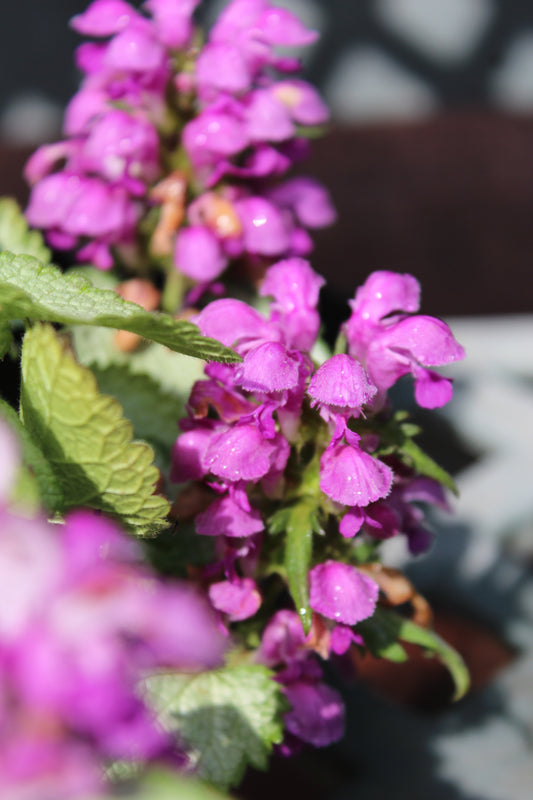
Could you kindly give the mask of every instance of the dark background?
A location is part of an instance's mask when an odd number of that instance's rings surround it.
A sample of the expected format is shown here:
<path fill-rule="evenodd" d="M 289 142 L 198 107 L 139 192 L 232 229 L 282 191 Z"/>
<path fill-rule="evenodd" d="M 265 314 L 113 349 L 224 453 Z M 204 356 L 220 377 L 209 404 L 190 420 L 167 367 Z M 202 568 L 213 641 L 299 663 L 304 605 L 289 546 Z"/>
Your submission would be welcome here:
<path fill-rule="evenodd" d="M 306 56 L 306 76 L 318 84 L 333 108 L 331 135 L 315 143 L 314 156 L 305 169 L 329 186 L 339 212 L 338 224 L 318 234 L 313 266 L 329 278 L 332 303 L 342 315 L 342 303 L 372 269 L 389 269 L 413 272 L 424 286 L 424 311 L 442 315 L 529 312 L 532 306 L 533 196 L 533 2 L 512 0 L 284 0 L 312 26 L 320 27 L 322 37 Z M 59 138 L 62 107 L 77 87 L 78 77 L 71 55 L 80 38 L 68 28 L 69 17 L 85 8 L 84 0 L 18 0 L 3 17 L 0 33 L 0 131 L 4 145 L 0 154 L 0 193 L 14 193 L 24 202 L 26 191 L 20 176 L 22 164 L 36 142 Z M 222 3 L 205 2 L 200 9 L 209 18 Z"/>

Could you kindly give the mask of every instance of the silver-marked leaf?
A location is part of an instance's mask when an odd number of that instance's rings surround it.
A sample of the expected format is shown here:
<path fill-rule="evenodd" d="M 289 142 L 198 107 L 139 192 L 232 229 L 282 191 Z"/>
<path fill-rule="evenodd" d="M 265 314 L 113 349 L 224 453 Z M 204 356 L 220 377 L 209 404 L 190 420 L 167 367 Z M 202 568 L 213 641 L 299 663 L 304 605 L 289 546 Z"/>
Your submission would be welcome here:
<path fill-rule="evenodd" d="M 230 667 L 203 673 L 193 677 L 169 674 L 151 677 L 147 684 L 152 703 L 159 712 L 162 724 L 171 730 L 176 730 L 189 747 L 199 776 L 224 790 L 239 783 L 248 765 L 261 769 L 266 769 L 272 745 L 281 742 L 283 734 L 281 715 L 286 706 L 280 687 L 273 679 L 270 670 L 260 665 Z"/>

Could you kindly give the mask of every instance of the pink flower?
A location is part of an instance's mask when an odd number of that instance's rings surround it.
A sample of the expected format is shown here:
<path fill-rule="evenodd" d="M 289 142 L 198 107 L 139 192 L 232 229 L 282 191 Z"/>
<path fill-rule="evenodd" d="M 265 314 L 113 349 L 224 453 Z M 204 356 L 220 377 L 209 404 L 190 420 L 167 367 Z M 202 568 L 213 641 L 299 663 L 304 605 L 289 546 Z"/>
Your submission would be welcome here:
<path fill-rule="evenodd" d="M 322 491 L 334 500 L 347 506 L 365 506 L 385 496 L 389 493 L 392 484 L 393 476 L 392 470 L 385 464 L 378 459 L 374 458 L 359 448 L 348 444 L 337 443 L 326 449 L 321 459 L 320 466 L 320 487 Z"/>
<path fill-rule="evenodd" d="M 448 364 L 464 357 L 464 350 L 455 340 L 448 326 L 440 320 L 423 315 L 409 316 L 406 312 L 418 311 L 420 290 L 418 283 L 412 276 L 385 272 L 377 272 L 370 276 L 356 294 L 355 300 L 351 302 L 352 315 L 344 326 L 350 354 L 358 358 L 367 370 L 372 381 L 381 392 L 387 391 L 401 376 L 411 373 L 415 380 L 415 398 L 421 406 L 429 408 L 441 407 L 452 397 L 452 386 L 449 380 L 426 368 Z"/>
<path fill-rule="evenodd" d="M 235 578 L 231 580 L 212 584 L 209 589 L 209 597 L 214 607 L 228 616 L 229 621 L 238 621 L 249 618 L 255 614 L 261 605 L 261 596 L 254 581 L 249 578 Z"/>
<path fill-rule="evenodd" d="M 260 514 L 256 509 L 252 509 L 245 492 L 241 489 L 232 491 L 231 486 L 229 494 L 214 500 L 205 512 L 197 515 L 195 521 L 197 533 L 202 535 L 236 537 L 248 537 L 262 531 L 264 527 Z"/>
<path fill-rule="evenodd" d="M 373 580 L 352 566 L 339 562 L 329 560 L 313 568 L 309 573 L 310 589 L 310 604 L 311 608 L 326 617 L 338 623 L 353 625 L 371 616 L 374 612 L 379 592 L 379 587 Z"/>
<path fill-rule="evenodd" d="M 256 425 L 252 423 L 240 423 L 226 430 L 216 434 L 212 437 L 202 459 L 202 464 L 206 472 L 210 472 L 223 480 L 232 482 L 241 481 L 249 481 L 256 482 L 266 475 L 270 470 L 277 452 L 276 442 L 264 438 Z"/>
<path fill-rule="evenodd" d="M 301 681 L 296 681 L 285 686 L 284 692 L 292 708 L 285 716 L 285 723 L 288 732 L 305 742 L 316 747 L 326 747 L 343 737 L 344 731 L 344 705 L 340 696 L 336 691 L 322 683 Z"/>
<path fill-rule="evenodd" d="M 117 33 L 130 25 L 133 20 L 142 19 L 136 10 L 128 3 L 123 0 L 94 0 L 83 13 L 77 15 L 71 19 L 70 24 L 80 34 L 98 37 L 107 37 Z"/>
<path fill-rule="evenodd" d="M 207 227 L 191 226 L 180 230 L 177 236 L 174 258 L 177 269 L 197 281 L 208 282 L 218 277 L 227 265 L 227 259 L 223 253 L 217 239 Z"/>
<path fill-rule="evenodd" d="M 246 391 L 266 393 L 277 393 L 297 388 L 299 384 L 300 370 L 300 362 L 296 355 L 290 352 L 280 342 L 265 342 L 251 349 L 246 353 L 243 363 L 237 368 L 236 381 Z"/>
<path fill-rule="evenodd" d="M 208 605 L 189 588 L 175 583 L 164 583 L 141 565 L 137 543 L 123 536 L 113 524 L 96 513 L 79 512 L 69 515 L 64 526 L 49 525 L 44 519 L 23 519 L 1 511 L 0 540 L 0 576 L 11 601 L 0 609 L 0 788 L 6 797 L 65 799 L 100 790 L 103 763 L 116 759 L 182 758 L 182 754 L 170 736 L 161 729 L 136 686 L 150 671 L 162 669 L 195 669 L 220 663 L 223 642 Z"/>
<path fill-rule="evenodd" d="M 308 393 L 312 399 L 311 406 L 318 405 L 329 412 L 342 415 L 356 417 L 360 415 L 362 406 L 370 402 L 378 389 L 371 383 L 365 370 L 359 362 L 345 354 L 338 354 L 333 356 L 321 365 L 312 378 L 308 388 Z"/>

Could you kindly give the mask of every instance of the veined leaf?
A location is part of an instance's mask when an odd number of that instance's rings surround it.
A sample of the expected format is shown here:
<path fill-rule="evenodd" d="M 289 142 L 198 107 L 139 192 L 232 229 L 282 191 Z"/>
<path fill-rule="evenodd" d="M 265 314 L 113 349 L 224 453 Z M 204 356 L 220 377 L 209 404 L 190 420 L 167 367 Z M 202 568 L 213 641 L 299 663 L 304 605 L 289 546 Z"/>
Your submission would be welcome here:
<path fill-rule="evenodd" d="M 133 430 L 130 422 L 122 416 L 122 407 L 115 399 L 100 393 L 94 375 L 87 369 L 77 364 L 70 352 L 62 344 L 51 326 L 37 325 L 25 335 L 22 354 L 21 414 L 25 427 L 34 441 L 38 441 L 43 454 L 50 465 L 63 494 L 63 507 L 86 506 L 104 511 L 116 517 L 140 535 L 154 533 L 165 526 L 169 506 L 167 501 L 153 492 L 159 474 L 153 463 L 154 452 L 145 442 L 132 441 Z"/>
<path fill-rule="evenodd" d="M 160 468 L 166 470 L 169 466 L 172 446 L 178 434 L 177 422 L 184 414 L 183 405 L 176 397 L 161 390 L 160 386 L 148 376 L 132 373 L 126 365 L 115 366 L 104 369 L 92 368 L 101 392 L 111 395 L 117 399 L 123 408 L 124 414 L 132 423 L 135 436 L 146 441 L 154 448 Z"/>
<path fill-rule="evenodd" d="M 239 783 L 248 765 L 265 770 L 273 743 L 281 742 L 283 734 L 281 714 L 286 705 L 279 685 L 273 680 L 271 671 L 260 665 L 225 667 L 187 678 L 182 675 L 164 674 L 148 678 L 147 685 L 152 704 L 161 715 L 161 723 L 171 730 L 176 730 L 191 749 L 192 756 L 196 759 L 197 775 L 224 790 Z"/>
<path fill-rule="evenodd" d="M 124 300 L 115 292 L 96 288 L 80 275 L 64 274 L 52 265 L 44 266 L 31 257 L 14 255 L 6 252 L 0 255 L 0 304 L 3 317 L 17 318 L 66 324 L 85 324 L 127 330 L 138 334 L 144 338 L 164 345 L 175 351 L 199 358 L 227 362 L 240 361 L 240 356 L 216 341 L 202 336 L 196 326 L 189 322 L 174 320 L 170 315 L 146 311 L 136 304 Z"/>
<path fill-rule="evenodd" d="M 13 198 L 5 197 L 0 199 L 0 251 L 6 250 L 16 254 L 24 254 L 36 257 L 41 263 L 48 264 L 51 258 L 50 250 L 46 247 L 42 234 L 36 230 L 30 230 L 27 222 L 17 202 Z"/>

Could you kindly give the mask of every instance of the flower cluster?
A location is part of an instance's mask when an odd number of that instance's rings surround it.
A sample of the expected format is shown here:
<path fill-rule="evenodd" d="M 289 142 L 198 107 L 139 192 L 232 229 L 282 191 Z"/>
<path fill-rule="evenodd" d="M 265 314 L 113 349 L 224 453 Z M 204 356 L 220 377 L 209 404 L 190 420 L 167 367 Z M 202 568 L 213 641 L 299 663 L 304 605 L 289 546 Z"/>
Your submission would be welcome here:
<path fill-rule="evenodd" d="M 189 413 L 173 451 L 175 481 L 205 481 L 212 491 L 212 501 L 194 520 L 199 535 L 216 537 L 217 561 L 206 568 L 210 599 L 225 625 L 254 616 L 262 607 L 261 583 L 276 567 L 270 563 L 272 519 L 288 525 L 287 508 L 303 518 L 306 535 L 313 519 L 319 535 L 308 575 L 309 601 L 320 635 L 306 641 L 299 617 L 291 611 L 271 622 L 264 635 L 268 642 L 276 630 L 290 630 L 298 656 L 267 655 L 265 663 L 283 665 L 281 680 L 293 705 L 288 729 L 294 736 L 311 724 L 298 710 L 308 703 L 318 714 L 324 697 L 315 666 L 308 668 L 308 657 L 314 648 L 324 656 L 344 653 L 353 641 L 363 643 L 353 626 L 374 614 L 379 590 L 374 580 L 347 561 L 342 547 L 360 531 L 375 541 L 404 533 L 413 552 L 421 552 L 430 542 L 421 511 L 413 502 L 446 503 L 440 485 L 412 470 L 387 445 L 387 427 L 393 424 L 385 392 L 401 375 L 414 374 L 417 401 L 426 407 L 440 405 L 450 397 L 451 383 L 427 368 L 461 359 L 464 353 L 444 322 L 418 314 L 419 288 L 413 277 L 387 272 L 374 273 L 358 291 L 344 330 L 348 352 L 334 354 L 316 368 L 311 354 L 318 335 L 319 317 L 316 308 L 322 280 L 303 259 L 294 258 L 276 263 L 268 269 L 259 293 L 272 299 L 268 318 L 239 300 L 219 299 L 206 306 L 194 320 L 203 333 L 234 347 L 244 360 L 238 365 L 207 365 L 207 379 L 195 383 L 189 399 Z M 329 731 L 299 737 L 314 743 L 332 739 Z"/>
<path fill-rule="evenodd" d="M 48 524 L 44 519 L 25 519 L 1 507 L 0 574 L 7 601 L 0 612 L 0 790 L 4 797 L 61 800 L 96 795 L 103 788 L 103 765 L 114 760 L 161 760 L 183 766 L 185 757 L 175 740 L 158 725 L 143 699 L 137 684 L 151 671 L 161 668 L 194 670 L 217 665 L 222 657 L 222 638 L 217 631 L 209 608 L 192 590 L 179 584 L 163 583 L 141 565 L 136 544 L 103 517 L 87 511 L 71 513 L 64 526 Z M 15 462 L 2 462 L 2 489 L 8 490 Z M 0 429 L 0 450 L 13 449 L 10 435 Z"/>
<path fill-rule="evenodd" d="M 276 55 L 277 46 L 304 46 L 317 38 L 291 12 L 275 7 L 267 0 L 233 0 L 218 19 L 201 48 L 191 18 L 199 0 L 148 0 L 144 6 L 147 16 L 123 0 L 96 0 L 71 22 L 77 32 L 98 39 L 79 46 L 76 61 L 85 76 L 80 89 L 68 105 L 64 126 L 66 140 L 39 148 L 27 164 L 26 175 L 33 187 L 27 212 L 29 223 L 45 230 L 53 248 L 77 250 L 77 258 L 108 270 L 118 258 L 132 267 L 146 262 L 146 257 L 175 268 L 202 285 L 210 285 L 233 259 L 244 258 L 255 264 L 286 256 L 308 254 L 313 246 L 307 230 L 330 224 L 336 217 L 325 189 L 312 179 L 300 177 L 278 182 L 294 163 L 306 155 L 305 129 L 326 122 L 329 112 L 313 87 L 293 75 L 300 68 L 297 60 Z"/>

